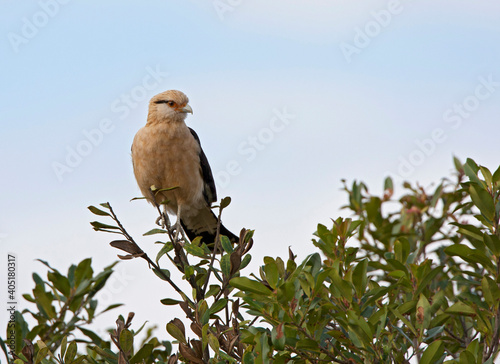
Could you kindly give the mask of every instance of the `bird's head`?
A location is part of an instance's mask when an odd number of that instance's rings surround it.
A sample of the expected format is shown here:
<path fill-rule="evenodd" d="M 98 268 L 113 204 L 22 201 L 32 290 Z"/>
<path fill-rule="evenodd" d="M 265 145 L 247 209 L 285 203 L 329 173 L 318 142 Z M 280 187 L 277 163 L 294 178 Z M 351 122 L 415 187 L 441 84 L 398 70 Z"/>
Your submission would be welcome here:
<path fill-rule="evenodd" d="M 180 91 L 174 90 L 169 90 L 156 95 L 150 100 L 149 107 L 149 114 L 148 119 L 154 119 L 159 122 L 166 121 L 183 122 L 188 113 L 193 113 L 191 106 L 188 104 L 189 100 L 187 96 Z"/>

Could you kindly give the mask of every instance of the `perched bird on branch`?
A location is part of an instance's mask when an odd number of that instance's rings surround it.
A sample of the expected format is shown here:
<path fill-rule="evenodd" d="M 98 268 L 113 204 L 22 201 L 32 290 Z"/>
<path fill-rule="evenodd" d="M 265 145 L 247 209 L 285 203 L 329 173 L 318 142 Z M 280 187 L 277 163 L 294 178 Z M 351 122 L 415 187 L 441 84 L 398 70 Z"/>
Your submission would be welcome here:
<path fill-rule="evenodd" d="M 150 100 L 147 124 L 136 133 L 132 146 L 132 158 L 135 177 L 143 195 L 149 202 L 153 203 L 153 197 L 150 190 L 152 186 L 158 190 L 168 189 L 169 190 L 156 192 L 154 199 L 158 204 L 165 202 L 164 209 L 177 217 L 176 230 L 176 236 L 182 227 L 187 236 L 191 241 L 199 235 L 204 243 L 212 245 L 215 241 L 217 225 L 217 218 L 211 208 L 211 204 L 217 200 L 215 182 L 206 156 L 201 148 L 200 141 L 195 131 L 185 125 L 185 119 L 188 113 L 193 113 L 185 94 L 176 90 L 169 90 L 156 95 Z M 233 243 L 238 241 L 238 237 L 221 225 L 220 233 L 227 236 Z"/>

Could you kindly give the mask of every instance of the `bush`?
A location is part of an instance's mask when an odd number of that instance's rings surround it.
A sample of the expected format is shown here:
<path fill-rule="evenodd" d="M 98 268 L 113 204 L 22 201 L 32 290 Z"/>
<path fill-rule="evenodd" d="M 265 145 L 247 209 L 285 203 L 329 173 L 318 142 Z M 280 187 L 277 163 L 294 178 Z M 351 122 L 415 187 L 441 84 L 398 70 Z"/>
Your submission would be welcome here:
<path fill-rule="evenodd" d="M 500 167 L 493 173 L 469 159 L 463 165 L 455 159 L 456 174 L 454 182 L 445 178 L 431 191 L 418 185 L 404 184 L 404 195 L 398 199 L 394 198 L 393 182 L 387 178 L 382 196 L 372 195 L 365 184 L 356 181 L 344 188 L 350 198 L 346 207 L 353 216 L 334 220 L 331 228 L 319 224 L 313 242 L 320 252 L 311 254 L 301 263 L 289 249 L 288 259 L 265 257 L 258 275 L 244 275 L 241 271 L 249 262 L 253 231 L 241 230 L 239 245 L 232 246 L 224 236 L 218 237 L 212 250 L 196 239 L 192 242 L 174 240 L 167 218 L 163 216 L 165 228 L 152 230 L 147 233 L 166 237 L 154 261 L 146 255 L 121 224 L 109 204 L 88 208 L 95 214 L 110 219 L 113 223 L 92 222 L 95 230 L 121 234 L 124 239 L 113 241 L 111 245 L 128 253 L 120 259 L 144 258 L 157 276 L 173 288 L 176 295 L 162 300 L 163 304 L 180 306 L 186 315 L 186 319 L 173 318 L 165 325 L 174 342 L 160 342 L 149 329 L 145 341 L 134 344 L 134 338 L 143 329 L 132 330 L 132 313 L 125 319 L 120 316 L 109 338 L 102 338 L 83 327 L 93 319 L 98 304 L 92 297 L 105 283 L 112 271 L 112 265 L 94 277 L 88 259 L 71 268 L 65 276 L 50 266 L 46 282 L 35 274 L 33 296 L 25 295 L 26 300 L 37 304 L 37 311 L 17 313 L 14 355 L 17 363 L 72 363 L 86 361 L 93 363 L 219 363 L 232 362 L 255 363 L 410 363 L 493 363 L 499 352 L 500 332 Z M 170 268 L 178 269 L 192 290 L 189 294 L 170 278 L 170 272 L 160 260 L 168 262 Z M 22 316 L 30 313 L 39 323 L 30 330 Z M 229 203 L 229 199 L 222 199 L 218 216 Z M 2 341 L 5 354 L 9 350 Z"/>

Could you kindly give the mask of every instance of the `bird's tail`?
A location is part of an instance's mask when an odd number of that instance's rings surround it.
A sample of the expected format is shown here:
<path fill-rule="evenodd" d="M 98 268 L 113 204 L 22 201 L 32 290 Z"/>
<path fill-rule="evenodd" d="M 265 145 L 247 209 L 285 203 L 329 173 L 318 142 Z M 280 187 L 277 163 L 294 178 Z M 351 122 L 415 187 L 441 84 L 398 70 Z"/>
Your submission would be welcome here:
<path fill-rule="evenodd" d="M 202 240 L 208 247 L 213 248 L 216 239 L 217 223 L 217 217 L 210 208 L 199 210 L 194 216 L 185 216 L 181 218 L 181 224 L 183 229 L 190 241 L 193 241 L 196 237 L 200 236 Z M 225 226 L 221 224 L 220 229 L 220 234 L 228 237 L 232 244 L 238 242 L 239 238 L 225 227 Z"/>

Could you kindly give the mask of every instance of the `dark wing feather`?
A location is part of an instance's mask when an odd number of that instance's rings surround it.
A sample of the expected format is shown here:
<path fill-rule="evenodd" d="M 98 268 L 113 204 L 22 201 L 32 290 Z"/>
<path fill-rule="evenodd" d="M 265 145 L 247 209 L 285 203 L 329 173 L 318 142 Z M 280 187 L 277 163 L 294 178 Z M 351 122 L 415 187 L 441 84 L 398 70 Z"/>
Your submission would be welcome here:
<path fill-rule="evenodd" d="M 212 172 L 206 156 L 201 146 L 200 140 L 194 129 L 188 128 L 200 147 L 200 165 L 202 173 L 204 183 L 204 187 L 203 194 L 208 205 L 212 203 L 217 201 L 216 189 L 214 180 Z"/>

